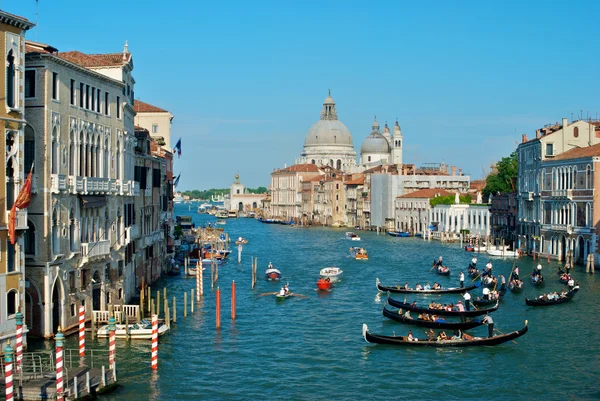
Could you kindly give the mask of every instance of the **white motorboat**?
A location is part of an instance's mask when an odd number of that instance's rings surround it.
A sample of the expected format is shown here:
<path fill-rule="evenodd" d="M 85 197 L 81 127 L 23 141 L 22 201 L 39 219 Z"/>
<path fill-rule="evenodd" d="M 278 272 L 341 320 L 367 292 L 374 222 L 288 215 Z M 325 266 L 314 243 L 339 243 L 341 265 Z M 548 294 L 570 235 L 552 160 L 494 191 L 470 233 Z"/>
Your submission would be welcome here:
<path fill-rule="evenodd" d="M 359 241 L 361 240 L 360 236 L 359 236 L 353 232 L 346 232 L 345 234 L 347 239 L 354 241 Z"/>
<path fill-rule="evenodd" d="M 272 268 L 268 268 L 265 272 L 266 279 L 270 281 L 276 281 L 281 279 L 281 273 L 278 269 Z"/>
<path fill-rule="evenodd" d="M 518 257 L 518 251 L 514 251 L 498 249 L 488 249 L 487 248 L 486 253 L 491 256 L 502 257 Z"/>
<path fill-rule="evenodd" d="M 152 338 L 152 324 L 150 320 L 144 319 L 137 323 L 129 324 L 129 337 L 132 339 L 143 339 L 148 340 Z M 115 334 L 116 338 L 127 338 L 127 325 L 123 324 L 116 324 Z M 108 338 L 109 334 L 108 325 L 104 325 L 97 330 L 97 338 Z M 158 336 L 161 336 L 169 330 L 168 326 L 163 322 L 159 322 L 158 329 Z"/>
<path fill-rule="evenodd" d="M 320 276 L 324 278 L 329 278 L 331 282 L 332 281 L 336 281 L 339 279 L 343 272 L 343 270 L 337 267 L 327 267 L 320 270 Z"/>

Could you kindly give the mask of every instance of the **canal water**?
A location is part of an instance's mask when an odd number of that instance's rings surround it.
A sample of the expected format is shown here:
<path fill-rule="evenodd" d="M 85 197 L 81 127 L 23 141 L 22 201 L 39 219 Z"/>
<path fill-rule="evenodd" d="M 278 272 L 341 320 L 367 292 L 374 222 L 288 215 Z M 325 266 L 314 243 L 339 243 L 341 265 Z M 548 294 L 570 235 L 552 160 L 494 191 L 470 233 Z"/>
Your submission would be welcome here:
<path fill-rule="evenodd" d="M 405 326 L 385 318 L 380 313 L 386 297 L 378 292 L 375 285 L 376 277 L 384 284 L 440 282 L 443 286 L 458 286 L 458 271 L 466 266 L 473 255 L 462 250 L 459 245 L 424 241 L 419 238 L 398 238 L 360 231 L 362 242 L 350 242 L 343 237 L 345 229 L 307 228 L 262 224 L 253 219 L 231 219 L 223 226 L 232 238 L 245 237 L 250 241 L 244 248 L 242 262 L 238 265 L 235 251 L 220 270 L 218 286 L 221 290 L 221 330 L 215 330 L 215 299 L 207 269 L 204 281 L 205 295 L 194 314 L 184 319 L 182 315 L 183 292 L 195 287 L 195 278 L 165 277 L 153 289 L 167 287 L 169 299 L 176 296 L 179 301 L 177 323 L 159 342 L 159 371 L 150 372 L 150 341 L 118 341 L 118 371 L 121 388 L 103 400 L 228 400 L 285 399 L 298 400 L 417 399 L 478 400 L 482 399 L 525 400 L 577 400 L 600 399 L 600 336 L 598 327 L 600 283 L 600 274 L 586 275 L 581 265 L 573 273 L 582 288 L 572 302 L 547 308 L 534 308 L 525 306 L 524 296 L 533 297 L 545 291 L 565 289 L 553 275 L 559 264 L 542 262 L 547 282 L 545 289 L 536 289 L 526 280 L 524 293 L 518 295 L 508 292 L 493 315 L 496 328 L 505 333 L 522 328 L 525 320 L 529 320 L 529 332 L 518 340 L 494 347 L 451 349 L 418 349 L 368 344 L 361 337 L 361 325 L 366 322 L 373 333 L 405 335 L 409 329 L 422 338 L 423 329 Z M 262 294 L 279 290 L 281 284 L 261 279 L 269 261 L 279 268 L 293 293 L 306 295 L 281 301 Z M 342 281 L 328 294 L 315 291 L 320 268 L 336 265 L 344 270 Z M 441 255 L 452 270 L 450 277 L 442 277 L 430 272 L 431 261 Z M 176 213 L 192 215 L 197 226 L 216 219 L 211 216 L 195 214 L 194 206 L 176 205 Z M 514 260 L 493 258 L 494 272 L 509 276 Z M 369 261 L 358 261 L 349 257 L 349 247 L 356 245 L 364 246 L 369 252 Z M 237 286 L 237 320 L 230 320 L 231 283 L 234 279 Z M 255 290 L 251 290 L 251 256 L 258 256 L 258 280 Z M 532 271 L 534 263 L 530 258 L 516 260 L 522 277 Z M 433 296 L 442 302 L 459 300 L 457 295 Z M 106 340 L 92 342 L 88 347 L 108 349 Z M 469 333 L 484 336 L 488 329 L 483 325 Z M 432 297 L 408 297 L 420 303 L 429 302 Z M 478 257 L 481 268 L 489 259 L 483 254 Z M 67 346 L 76 348 L 76 337 L 70 337 Z"/>

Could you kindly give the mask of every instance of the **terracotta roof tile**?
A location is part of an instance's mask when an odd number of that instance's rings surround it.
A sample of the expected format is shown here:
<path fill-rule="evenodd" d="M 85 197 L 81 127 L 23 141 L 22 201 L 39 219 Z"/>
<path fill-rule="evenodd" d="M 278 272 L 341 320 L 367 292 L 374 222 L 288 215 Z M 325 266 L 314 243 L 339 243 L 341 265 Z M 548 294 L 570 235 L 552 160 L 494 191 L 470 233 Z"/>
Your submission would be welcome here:
<path fill-rule="evenodd" d="M 437 196 L 446 196 L 454 194 L 443 189 L 431 188 L 424 189 L 418 190 L 417 191 L 397 197 L 398 198 L 433 198 Z"/>
<path fill-rule="evenodd" d="M 167 112 L 169 111 L 160 108 L 141 101 L 139 100 L 134 100 L 134 104 L 133 106 L 135 113 L 154 112 Z"/>
<path fill-rule="evenodd" d="M 131 60 L 131 54 L 126 52 L 126 60 L 123 60 L 123 53 L 93 54 L 87 54 L 77 51 L 71 51 L 69 52 L 62 52 L 58 53 L 58 57 L 83 67 L 89 68 L 92 67 L 97 67 L 120 66 Z"/>
<path fill-rule="evenodd" d="M 276 171 L 276 173 L 295 172 L 312 172 L 317 173 L 321 171 L 317 165 L 313 164 L 296 164 L 298 165 L 293 165 L 289 167 Z"/>
<path fill-rule="evenodd" d="M 361 175 L 361 176 L 353 180 L 350 180 L 344 183 L 347 185 L 363 185 L 365 181 L 364 175 Z"/>
<path fill-rule="evenodd" d="M 562 153 L 556 156 L 551 159 L 546 159 L 546 161 L 559 160 L 564 160 L 580 158 L 587 157 L 600 156 L 600 144 L 590 146 L 581 148 L 575 148 L 568 151 Z"/>

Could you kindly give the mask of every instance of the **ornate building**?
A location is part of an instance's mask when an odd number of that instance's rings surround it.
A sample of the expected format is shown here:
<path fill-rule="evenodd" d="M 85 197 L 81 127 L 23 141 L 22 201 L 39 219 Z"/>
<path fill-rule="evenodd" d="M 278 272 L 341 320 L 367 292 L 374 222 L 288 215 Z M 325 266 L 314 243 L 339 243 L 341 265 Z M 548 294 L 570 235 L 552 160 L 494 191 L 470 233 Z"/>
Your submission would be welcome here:
<path fill-rule="evenodd" d="M 319 166 L 328 165 L 340 170 L 347 172 L 352 172 L 357 169 L 356 162 L 356 153 L 354 149 L 351 133 L 345 125 L 338 119 L 335 102 L 329 93 L 324 102 L 320 120 L 315 123 L 309 130 L 305 138 L 305 142 L 300 161 L 298 164 L 315 164 Z"/>
<path fill-rule="evenodd" d="M 360 163 L 362 167 L 367 168 L 374 165 L 381 164 L 402 164 L 402 135 L 398 120 L 394 127 L 394 134 L 392 135 L 386 123 L 384 128 L 384 132 L 380 134 L 380 126 L 375 118 L 373 123 L 371 133 L 363 142 L 361 149 L 361 159 Z"/>

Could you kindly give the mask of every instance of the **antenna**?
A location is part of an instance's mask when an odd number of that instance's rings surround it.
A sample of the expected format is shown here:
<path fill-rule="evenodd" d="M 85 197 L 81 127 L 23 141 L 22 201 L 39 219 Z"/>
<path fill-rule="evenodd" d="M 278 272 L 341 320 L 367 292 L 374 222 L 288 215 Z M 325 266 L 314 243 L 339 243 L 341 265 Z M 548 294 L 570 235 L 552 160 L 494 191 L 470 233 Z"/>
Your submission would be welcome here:
<path fill-rule="evenodd" d="M 39 7 L 39 2 L 40 1 L 36 0 L 36 42 L 38 41 L 39 25 L 39 11 L 38 13 Z"/>

